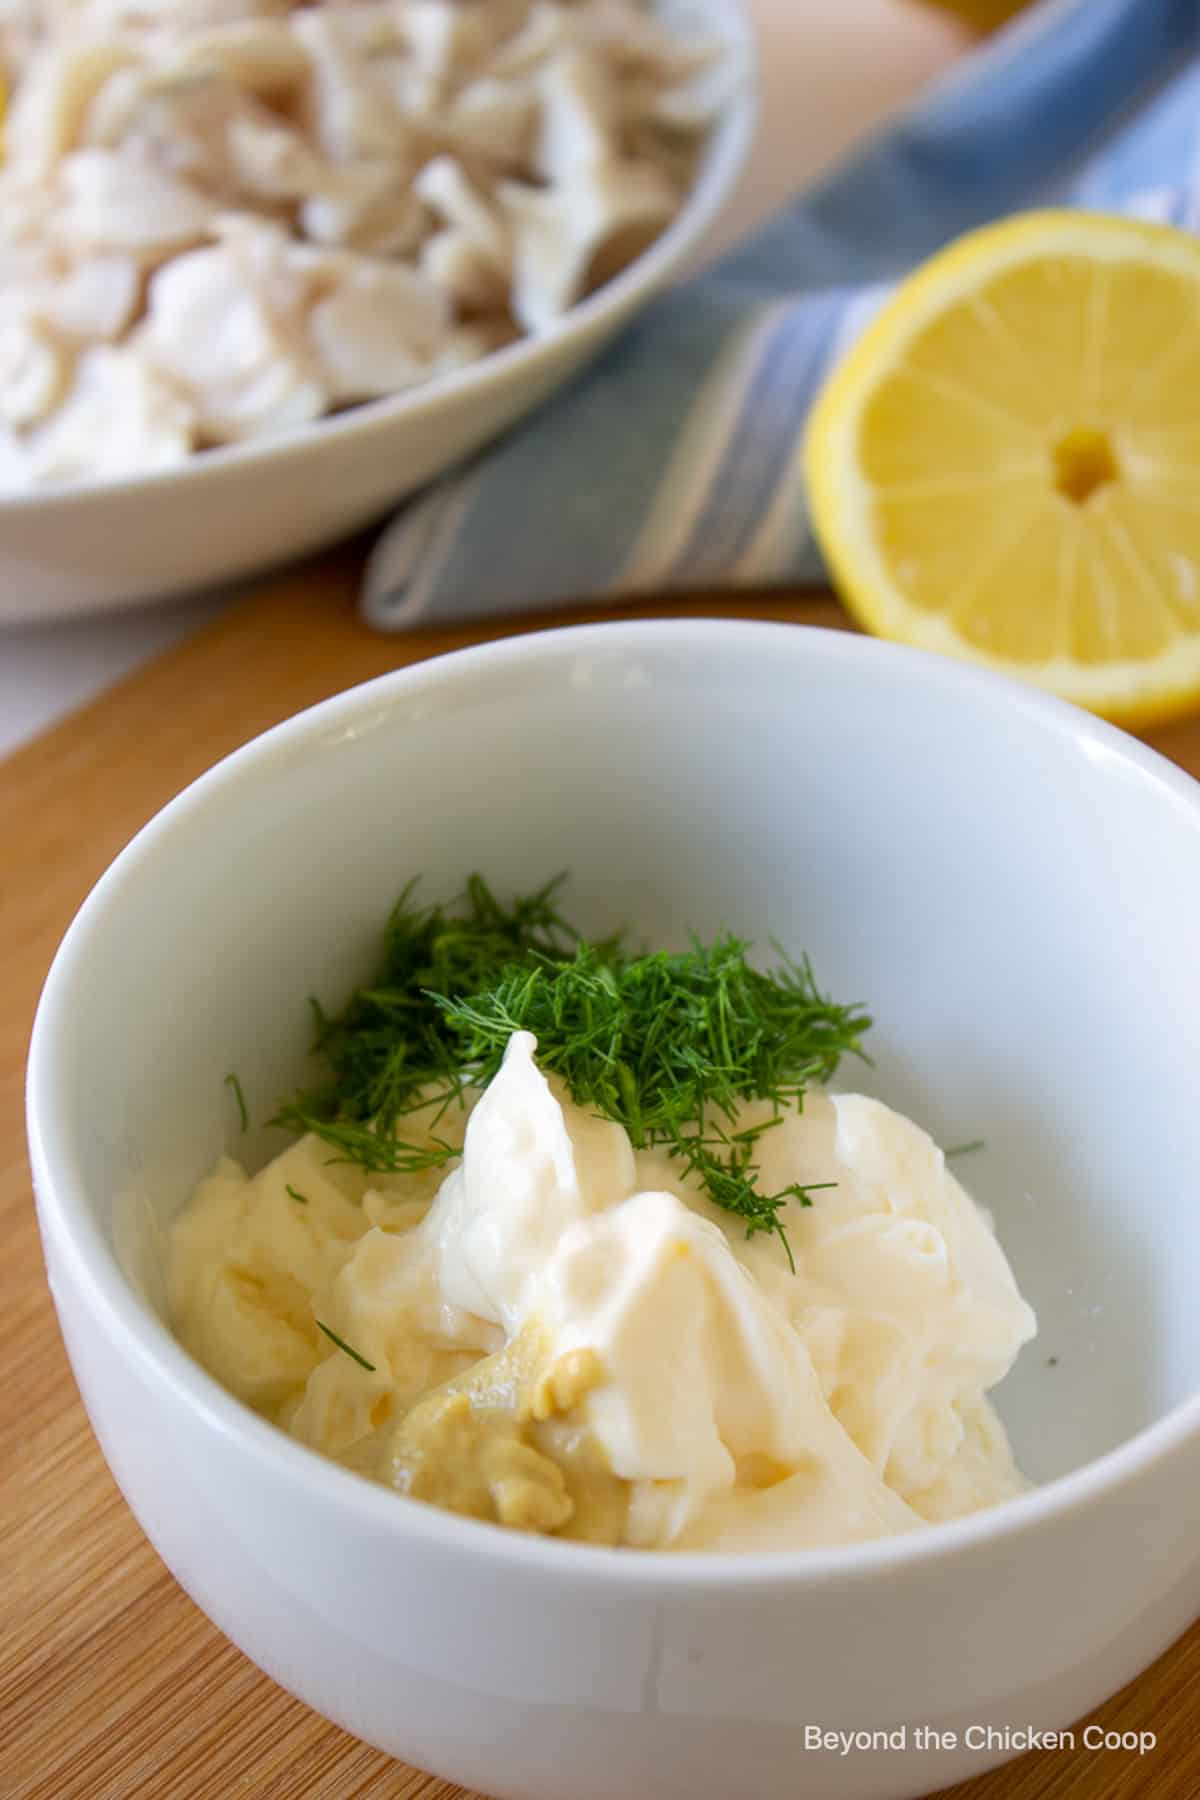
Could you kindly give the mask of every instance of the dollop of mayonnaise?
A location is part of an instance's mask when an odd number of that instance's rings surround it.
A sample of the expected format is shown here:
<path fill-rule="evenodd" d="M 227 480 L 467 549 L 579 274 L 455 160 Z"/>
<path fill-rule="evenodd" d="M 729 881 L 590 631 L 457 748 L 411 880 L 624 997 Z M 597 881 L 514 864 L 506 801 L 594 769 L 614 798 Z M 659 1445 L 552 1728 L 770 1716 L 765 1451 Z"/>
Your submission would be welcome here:
<path fill-rule="evenodd" d="M 315 1139 L 294 1146 L 252 1180 L 225 1161 L 175 1225 L 169 1284 L 179 1334 L 221 1379 L 314 1447 L 371 1471 L 371 1445 L 437 1384 L 453 1383 L 482 1359 L 535 1340 L 548 1372 L 587 1365 L 590 1379 L 568 1415 L 628 1491 L 619 1541 L 642 1547 L 748 1550 L 842 1544 L 901 1532 L 988 1506 L 1024 1489 L 1001 1424 L 986 1397 L 1036 1328 L 988 1220 L 946 1168 L 942 1153 L 918 1126 L 866 1096 L 813 1093 L 759 1137 L 755 1151 L 765 1191 L 830 1182 L 808 1208 L 789 1200 L 782 1215 L 796 1269 L 775 1236 L 749 1238 L 663 1150 L 635 1151 L 623 1127 L 585 1112 L 536 1066 L 534 1037 L 515 1032 L 500 1070 L 466 1118 L 462 1157 L 429 1199 L 431 1176 L 383 1178 L 332 1171 Z M 747 1103 L 736 1122 L 741 1129 L 773 1117 L 767 1103 Z M 318 1318 L 359 1353 L 356 1361 L 312 1326 Z"/>

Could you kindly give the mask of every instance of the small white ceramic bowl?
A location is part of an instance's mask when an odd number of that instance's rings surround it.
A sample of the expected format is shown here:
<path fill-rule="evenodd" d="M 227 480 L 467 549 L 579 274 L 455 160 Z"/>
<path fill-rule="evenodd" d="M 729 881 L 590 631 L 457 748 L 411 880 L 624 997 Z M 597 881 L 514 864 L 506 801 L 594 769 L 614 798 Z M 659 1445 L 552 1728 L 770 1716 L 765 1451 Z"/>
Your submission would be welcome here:
<path fill-rule="evenodd" d="M 957 664 L 848 635 L 764 625 L 678 621 L 587 627 L 524 637 L 427 662 L 341 695 L 252 742 L 180 795 L 123 852 L 84 905 L 53 964 L 35 1024 L 29 1070 L 29 1133 L 49 1278 L 80 1387 L 106 1457 L 145 1530 L 195 1601 L 267 1672 L 314 1707 L 385 1750 L 505 1800 L 916 1795 L 1003 1760 L 1021 1741 L 984 1734 L 1066 1725 L 1150 1662 L 1200 1610 L 1200 1218 L 1195 1189 L 1200 1157 L 1200 787 L 1129 738 L 1059 703 Z M 301 1076 L 310 992 L 334 1003 L 370 965 L 388 905 L 412 873 L 449 895 L 473 867 L 508 889 L 571 870 L 571 908 L 586 930 L 627 922 L 653 942 L 728 924 L 809 952 L 824 986 L 875 1011 L 869 1086 L 948 1141 L 987 1140 L 961 1172 L 993 1213 L 1041 1331 L 998 1396 L 1034 1491 L 994 1511 L 897 1540 L 842 1550 L 735 1557 L 613 1551 L 523 1537 L 402 1499 L 323 1460 L 247 1412 L 188 1358 L 161 1321 L 160 1230 L 223 1149 L 262 1161 L 273 1141 L 240 1138 L 225 1073 L 238 1071 L 256 1119 Z M 905 1749 L 819 1750 L 808 1732 L 904 1729 Z M 916 1725 L 958 1733 L 957 1749 L 915 1748 Z"/>
<path fill-rule="evenodd" d="M 0 496 L 0 626 L 142 605 L 230 581 L 313 550 L 366 525 L 411 492 L 471 453 L 544 400 L 596 355 L 660 290 L 694 262 L 741 168 L 751 139 L 755 115 L 752 39 L 737 0 L 655 0 L 656 8 L 685 28 L 709 31 L 728 45 L 733 96 L 709 137 L 694 186 L 675 220 L 647 251 L 544 334 L 524 339 L 451 375 L 274 437 L 203 453 L 181 468 L 110 482 L 81 484 L 15 498 Z"/>

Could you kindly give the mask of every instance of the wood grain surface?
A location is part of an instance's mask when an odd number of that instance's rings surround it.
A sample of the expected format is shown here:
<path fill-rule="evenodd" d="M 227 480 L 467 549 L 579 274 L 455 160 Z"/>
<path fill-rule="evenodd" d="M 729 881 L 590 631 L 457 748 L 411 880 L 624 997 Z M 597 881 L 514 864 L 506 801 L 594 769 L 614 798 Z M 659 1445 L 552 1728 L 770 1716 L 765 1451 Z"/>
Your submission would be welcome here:
<path fill-rule="evenodd" d="M 562 621 L 545 617 L 475 632 L 445 631 L 391 640 L 369 634 L 355 621 L 352 598 L 360 564 L 353 547 L 256 590 L 216 624 L 0 764 L 0 994 L 0 1306 L 5 1342 L 0 1399 L 0 1795 L 4 1800 L 475 1800 L 461 1789 L 398 1765 L 319 1718 L 260 1674 L 200 1613 L 168 1574 L 128 1513 L 91 1436 L 62 1348 L 45 1283 L 35 1225 L 21 1110 L 23 1066 L 34 1005 L 50 958 L 75 909 L 111 858 L 154 811 L 220 756 L 301 707 L 383 671 L 488 636 Z M 959 1800 L 1196 1800 L 1200 1793 L 1200 1624 L 1094 1717 L 1108 1727 L 1157 1733 L 1158 1746 L 1145 1760 L 1116 1751 L 1037 1752 L 951 1792 Z M 838 625 L 845 619 L 831 599 L 728 597 L 630 608 L 641 615 L 721 613 Z M 1193 773 L 1200 774 L 1200 722 L 1177 726 L 1151 740 Z"/>

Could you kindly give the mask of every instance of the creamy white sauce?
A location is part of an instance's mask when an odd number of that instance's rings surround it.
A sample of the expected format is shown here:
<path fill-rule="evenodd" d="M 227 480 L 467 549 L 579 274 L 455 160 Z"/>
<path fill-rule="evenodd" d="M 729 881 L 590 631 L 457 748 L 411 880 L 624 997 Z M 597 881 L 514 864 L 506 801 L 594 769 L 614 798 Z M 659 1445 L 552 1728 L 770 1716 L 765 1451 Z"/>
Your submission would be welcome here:
<path fill-rule="evenodd" d="M 790 1200 L 783 1215 L 796 1269 L 774 1236 L 745 1237 L 742 1222 L 712 1205 L 664 1151 L 634 1152 L 624 1128 L 578 1109 L 538 1070 L 532 1035 L 515 1033 L 499 1072 L 469 1114 L 462 1159 L 447 1176 L 377 1178 L 328 1164 L 318 1142 L 304 1139 L 251 1180 L 226 1160 L 174 1227 L 171 1302 L 180 1333 L 220 1379 L 316 1448 L 354 1461 L 354 1447 L 432 1387 L 535 1326 L 557 1357 L 582 1348 L 598 1355 L 606 1377 L 579 1402 L 583 1420 L 630 1491 L 624 1541 L 644 1547 L 760 1549 L 840 1544 L 897 1533 L 998 1502 L 1025 1487 L 987 1394 L 1036 1329 L 987 1218 L 946 1168 L 941 1152 L 920 1128 L 871 1098 L 814 1093 L 757 1142 L 764 1189 L 831 1181 L 807 1209 Z M 375 1366 L 369 1372 L 326 1340 L 312 1344 L 315 1315 Z M 738 1124 L 771 1116 L 768 1105 L 749 1103 Z"/>

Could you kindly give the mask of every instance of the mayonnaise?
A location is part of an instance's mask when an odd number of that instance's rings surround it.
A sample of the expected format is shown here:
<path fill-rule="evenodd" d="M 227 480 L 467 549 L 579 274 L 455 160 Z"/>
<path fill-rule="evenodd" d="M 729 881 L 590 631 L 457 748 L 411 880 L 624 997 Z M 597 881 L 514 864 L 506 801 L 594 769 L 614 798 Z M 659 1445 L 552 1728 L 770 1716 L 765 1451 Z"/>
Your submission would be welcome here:
<path fill-rule="evenodd" d="M 403 1487 L 416 1457 L 498 1458 L 496 1418 L 505 1409 L 504 1467 L 525 1470 L 538 1505 L 488 1511 L 486 1481 L 447 1468 L 445 1494 L 471 1492 L 470 1511 L 547 1530 L 536 1521 L 602 1519 L 607 1539 L 645 1547 L 747 1549 L 831 1546 L 902 1532 L 1003 1500 L 1024 1487 L 987 1394 L 1036 1328 L 987 1219 L 945 1167 L 942 1153 L 918 1127 L 871 1098 L 813 1093 L 756 1141 L 764 1191 L 829 1182 L 807 1208 L 789 1199 L 782 1215 L 796 1271 L 776 1236 L 746 1238 L 741 1220 L 715 1207 L 664 1150 L 635 1151 L 622 1126 L 587 1114 L 537 1068 L 534 1037 L 520 1031 L 466 1122 L 462 1156 L 428 1201 L 436 1176 L 378 1178 L 328 1165 L 316 1139 L 296 1144 L 252 1180 L 225 1161 L 174 1227 L 170 1288 L 177 1330 L 217 1377 L 314 1447 Z M 552 1510 L 544 1476 L 570 1443 L 566 1498 L 555 1468 Z M 396 1433 L 405 1416 L 429 1429 L 414 1451 L 410 1427 L 399 1457 Z M 746 1104 L 739 1129 L 772 1116 L 766 1103 Z M 605 1506 L 590 1506 L 588 1469 L 605 1485 Z M 359 1355 L 356 1361 L 317 1329 L 318 1318 Z M 448 1396 L 440 1417 L 425 1399 L 431 1390 Z M 420 1493 L 440 1497 L 426 1471 Z"/>

